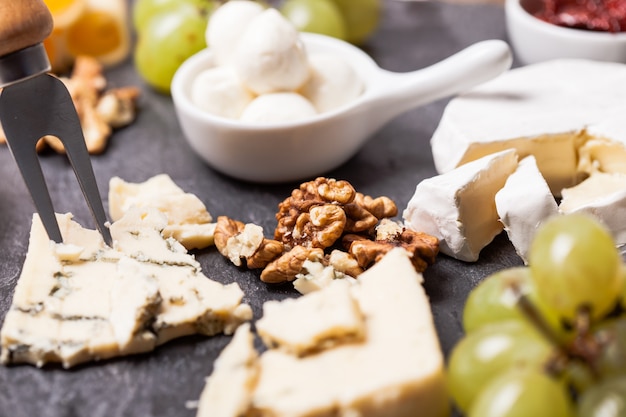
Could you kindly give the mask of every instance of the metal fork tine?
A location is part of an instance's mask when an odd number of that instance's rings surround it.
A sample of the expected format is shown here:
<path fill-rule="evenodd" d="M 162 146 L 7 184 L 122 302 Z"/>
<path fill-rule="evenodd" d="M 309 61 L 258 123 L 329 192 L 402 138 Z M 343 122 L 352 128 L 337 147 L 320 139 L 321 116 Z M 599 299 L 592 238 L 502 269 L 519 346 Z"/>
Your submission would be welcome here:
<path fill-rule="evenodd" d="M 58 243 L 62 242 L 62 236 L 59 229 L 53 206 L 35 149 L 34 143 L 31 150 L 31 146 L 22 146 L 10 147 L 12 153 L 25 182 L 33 199 L 36 209 L 50 239 Z"/>
<path fill-rule="evenodd" d="M 53 135 L 63 142 L 69 160 L 73 168 L 84 196 L 105 242 L 110 245 L 112 240 L 106 224 L 106 217 L 89 157 L 79 120 L 70 95 L 62 81 L 48 74 L 32 78 L 28 83 L 18 83 L 5 88 L 0 95 L 0 117 L 4 122 L 4 128 L 8 144 L 21 171 L 50 239 L 61 243 L 62 239 L 50 197 L 35 149 L 36 142 L 45 135 Z"/>
<path fill-rule="evenodd" d="M 95 177 L 90 161 L 88 152 L 79 126 L 80 136 L 73 132 L 68 131 L 65 135 L 58 137 L 65 137 L 64 143 L 65 149 L 87 203 L 96 222 L 96 225 L 104 240 L 109 245 L 113 244 L 109 229 L 106 226 L 107 219 L 97 185 Z"/>

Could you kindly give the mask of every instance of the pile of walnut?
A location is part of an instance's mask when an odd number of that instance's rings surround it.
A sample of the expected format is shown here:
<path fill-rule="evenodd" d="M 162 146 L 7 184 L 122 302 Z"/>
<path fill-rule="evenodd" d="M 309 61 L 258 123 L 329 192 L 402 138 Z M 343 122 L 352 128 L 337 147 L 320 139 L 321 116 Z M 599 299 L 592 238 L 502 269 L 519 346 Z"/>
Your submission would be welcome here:
<path fill-rule="evenodd" d="M 372 198 L 357 192 L 349 182 L 321 177 L 312 181 L 304 183 L 279 205 L 279 210 L 276 216 L 278 223 L 274 233 L 274 239 L 265 238 L 261 227 L 250 223 L 246 224 L 223 216 L 218 217 L 214 241 L 219 252 L 238 266 L 244 265 L 251 269 L 263 269 L 260 280 L 270 283 L 279 283 L 296 279 L 304 271 L 306 262 L 315 262 L 334 269 L 336 276 L 357 276 L 383 257 L 391 249 L 400 246 L 407 250 L 417 271 L 422 272 L 435 261 L 439 248 L 438 239 L 427 234 L 408 230 L 400 224 L 389 219 L 399 212 L 394 202 L 387 197 Z"/>
<path fill-rule="evenodd" d="M 61 77 L 71 96 L 77 111 L 81 124 L 87 147 L 90 154 L 99 154 L 105 150 L 113 129 L 121 128 L 133 122 L 136 116 L 136 103 L 140 90 L 136 87 L 124 87 L 107 89 L 107 81 L 103 73 L 103 66 L 93 57 L 82 56 L 77 58 L 69 78 Z M 41 151 L 49 147 L 60 153 L 64 153 L 64 148 L 60 140 L 53 136 L 46 136 L 38 142 L 37 150 Z M 6 139 L 0 125 L 0 142 L 6 142 Z"/>

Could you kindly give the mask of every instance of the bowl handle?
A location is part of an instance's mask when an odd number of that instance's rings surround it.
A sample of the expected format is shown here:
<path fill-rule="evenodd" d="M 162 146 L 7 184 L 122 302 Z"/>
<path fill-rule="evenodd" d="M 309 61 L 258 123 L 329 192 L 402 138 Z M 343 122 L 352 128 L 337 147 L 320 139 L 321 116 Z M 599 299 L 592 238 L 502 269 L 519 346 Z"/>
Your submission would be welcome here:
<path fill-rule="evenodd" d="M 512 63 L 512 54 L 507 43 L 500 40 L 487 40 L 476 43 L 457 53 L 437 63 L 422 69 L 406 73 L 399 73 L 381 70 L 380 77 L 377 81 L 378 90 L 368 99 L 370 112 L 378 116 L 373 121 L 381 126 L 393 118 L 413 108 L 450 96 L 464 92 L 475 86 L 494 78 L 510 68 Z"/>

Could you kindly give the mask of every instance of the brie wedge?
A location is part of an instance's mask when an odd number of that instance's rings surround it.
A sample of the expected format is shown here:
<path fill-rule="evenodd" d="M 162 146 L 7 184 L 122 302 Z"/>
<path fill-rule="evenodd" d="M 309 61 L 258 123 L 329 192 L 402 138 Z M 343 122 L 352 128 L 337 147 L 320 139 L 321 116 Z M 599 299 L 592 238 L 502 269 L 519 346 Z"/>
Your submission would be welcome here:
<path fill-rule="evenodd" d="M 425 179 L 417 185 L 415 192 L 403 213 L 404 225 L 410 229 L 427 233 L 438 238 L 441 252 L 464 261 L 476 261 L 481 250 L 488 244 L 503 230 L 495 205 L 495 195 L 504 185 L 509 176 L 517 167 L 517 156 L 515 150 L 510 149 L 489 155 L 461 166 L 447 173 Z"/>
<path fill-rule="evenodd" d="M 527 263 L 527 255 L 537 228 L 550 217 L 559 214 L 557 203 L 537 166 L 535 158 L 531 155 L 521 160 L 515 172 L 510 175 L 502 189 L 496 193 L 495 200 L 497 212 L 506 232 L 518 255 Z"/>
<path fill-rule="evenodd" d="M 562 189 L 575 185 L 588 174 L 585 167 L 579 165 L 581 147 L 592 138 L 600 139 L 586 155 L 591 159 L 585 164 L 599 166 L 604 170 L 626 172 L 626 132 L 623 128 L 623 115 L 626 111 L 626 66 L 622 64 L 584 60 L 563 59 L 545 62 L 514 69 L 450 101 L 431 140 L 434 162 L 439 173 L 447 172 L 465 163 L 504 149 L 515 148 L 521 158 L 531 154 L 535 156 L 539 169 L 548 183 L 553 194 L 559 196 Z"/>
<path fill-rule="evenodd" d="M 245 363 L 245 369 L 250 372 L 258 369 L 255 383 L 251 386 L 249 378 L 243 378 L 238 382 L 229 385 L 233 397 L 250 399 L 247 408 L 217 413 L 221 398 L 212 395 L 213 401 L 209 401 L 210 393 L 221 376 L 222 366 L 217 367 L 214 375 L 210 377 L 200 402 L 198 417 L 228 416 L 285 417 L 317 417 L 340 416 L 379 417 L 387 416 L 402 417 L 443 417 L 449 414 L 449 402 L 444 379 L 444 362 L 433 321 L 429 302 L 422 286 L 423 277 L 415 271 L 405 251 L 399 248 L 391 251 L 379 262 L 359 276 L 357 284 L 347 285 L 341 280 L 334 281 L 328 286 L 289 303 L 276 306 L 275 318 L 264 329 L 275 334 L 280 333 L 294 320 L 289 314 L 300 308 L 299 317 L 309 314 L 301 324 L 304 328 L 310 322 L 321 321 L 320 327 L 332 328 L 328 316 L 312 313 L 310 297 L 339 297 L 334 287 L 341 286 L 345 303 L 354 302 L 363 318 L 364 334 L 361 340 L 346 340 L 327 349 L 316 349 L 314 353 L 303 356 L 295 355 L 286 350 L 270 348 L 261 355 L 257 363 L 258 368 L 248 362 L 251 335 L 234 339 L 220 358 L 229 356 L 231 351 L 240 350 L 236 363 Z"/>
<path fill-rule="evenodd" d="M 193 194 L 187 193 L 177 186 L 167 174 L 159 174 L 142 183 L 129 183 L 118 177 L 110 178 L 108 195 L 110 216 L 113 221 L 119 220 L 131 207 L 149 207 L 156 208 L 167 216 L 167 224 L 163 230 L 164 236 L 175 238 L 189 250 L 194 249 L 201 249 L 213 244 L 214 238 L 215 224 L 205 205 Z"/>
<path fill-rule="evenodd" d="M 85 229 L 72 220 L 70 214 L 56 216 L 65 242 L 58 244 L 50 241 L 37 214 L 33 219 L 28 252 L 21 275 L 18 281 L 12 303 L 0 331 L 1 363 L 30 363 L 41 366 L 49 362 L 60 362 L 67 368 L 82 362 L 147 351 L 174 338 L 196 333 L 210 335 L 222 332 L 230 334 L 243 322 L 252 318 L 251 306 L 241 303 L 243 293 L 237 284 L 223 285 L 204 276 L 198 263 L 175 239 L 163 238 L 161 231 L 168 224 L 165 216 L 155 209 L 134 208 L 111 226 L 114 248 L 107 247 L 97 231 Z"/>
<path fill-rule="evenodd" d="M 595 173 L 575 187 L 563 190 L 563 197 L 559 207 L 559 211 L 566 214 L 570 213 L 583 212 L 598 218 L 610 230 L 617 245 L 626 245 L 626 174 L 614 173 Z"/>

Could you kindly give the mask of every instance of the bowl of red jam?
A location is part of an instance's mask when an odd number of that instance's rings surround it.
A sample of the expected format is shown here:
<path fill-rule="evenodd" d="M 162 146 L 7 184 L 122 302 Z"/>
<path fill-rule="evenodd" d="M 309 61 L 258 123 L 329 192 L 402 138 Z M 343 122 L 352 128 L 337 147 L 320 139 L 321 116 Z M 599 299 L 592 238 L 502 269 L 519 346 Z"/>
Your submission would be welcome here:
<path fill-rule="evenodd" d="M 506 23 L 510 43 L 519 62 L 523 64 L 530 64 L 560 58 L 586 59 L 626 63 L 626 0 L 505 0 Z"/>

